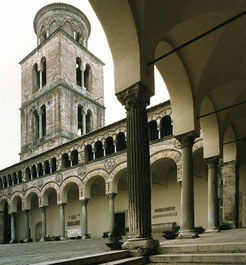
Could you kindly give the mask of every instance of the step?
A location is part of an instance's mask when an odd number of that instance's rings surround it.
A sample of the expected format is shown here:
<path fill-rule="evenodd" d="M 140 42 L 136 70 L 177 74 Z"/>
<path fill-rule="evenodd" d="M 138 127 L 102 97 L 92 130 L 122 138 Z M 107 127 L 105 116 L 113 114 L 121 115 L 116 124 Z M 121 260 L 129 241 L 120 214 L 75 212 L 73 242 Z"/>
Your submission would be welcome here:
<path fill-rule="evenodd" d="M 209 254 L 163 254 L 153 255 L 149 257 L 150 262 L 158 264 L 160 263 L 167 264 L 171 264 L 175 263 L 180 264 L 210 264 L 208 265 L 215 264 L 224 264 L 222 265 L 229 264 L 246 264 L 246 253 L 211 253 Z"/>
<path fill-rule="evenodd" d="M 57 264 L 70 265 L 82 265 L 99 264 L 109 262 L 116 260 L 124 259 L 129 257 L 129 252 L 125 250 L 120 250 L 118 251 L 111 251 L 98 254 L 91 255 L 65 259 L 58 260 L 46 262 L 39 263 L 33 264 L 31 265 L 53 265 Z"/>
<path fill-rule="evenodd" d="M 146 259 L 143 257 L 131 257 L 127 258 L 119 260 L 109 262 L 105 263 L 101 263 L 100 265 L 116 265 L 120 264 L 135 265 L 141 265 L 146 264 Z"/>
<path fill-rule="evenodd" d="M 163 245 L 159 247 L 158 246 L 157 253 L 162 254 L 170 254 L 179 253 L 177 254 L 184 253 L 246 253 L 246 245 L 245 241 L 240 243 L 225 243 L 217 244 L 219 243 L 211 244 L 202 244 L 194 245 L 196 244 L 180 245 Z"/>

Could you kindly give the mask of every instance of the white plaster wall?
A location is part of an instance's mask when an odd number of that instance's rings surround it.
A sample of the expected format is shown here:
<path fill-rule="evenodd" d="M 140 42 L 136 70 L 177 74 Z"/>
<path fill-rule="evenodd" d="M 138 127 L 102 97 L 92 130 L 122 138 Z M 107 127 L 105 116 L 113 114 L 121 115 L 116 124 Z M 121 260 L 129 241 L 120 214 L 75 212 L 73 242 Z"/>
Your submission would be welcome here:
<path fill-rule="evenodd" d="M 41 222 L 41 208 L 34 208 L 29 211 L 29 222 L 30 232 L 30 236 L 34 241 L 35 239 L 35 228 L 37 224 L 37 223 Z"/>
<path fill-rule="evenodd" d="M 74 199 L 68 198 L 68 202 L 66 206 L 65 207 L 65 231 L 67 231 L 69 229 L 76 229 L 81 228 L 81 221 L 82 206 L 81 202 L 77 199 Z M 72 222 L 70 221 L 80 221 L 80 224 L 78 225 L 76 225 L 68 226 L 68 222 Z M 72 216 L 77 217 L 74 219 L 72 219 Z"/>
<path fill-rule="evenodd" d="M 46 211 L 46 222 L 47 226 L 46 229 L 46 234 L 50 236 L 50 237 L 57 236 L 60 234 L 59 227 L 60 227 L 59 210 L 59 204 L 58 206 L 56 202 L 49 202 L 49 205 Z"/>
<path fill-rule="evenodd" d="M 87 206 L 88 208 L 88 229 L 89 235 L 90 233 L 92 237 L 100 237 L 104 234 L 102 233 L 105 232 L 109 230 L 109 199 L 104 195 L 91 195 L 91 199 L 89 201 Z"/>
<path fill-rule="evenodd" d="M 18 210 L 18 212 L 16 214 L 16 238 L 19 242 L 19 240 L 23 240 L 25 236 L 24 233 L 24 212 L 20 210 Z"/>

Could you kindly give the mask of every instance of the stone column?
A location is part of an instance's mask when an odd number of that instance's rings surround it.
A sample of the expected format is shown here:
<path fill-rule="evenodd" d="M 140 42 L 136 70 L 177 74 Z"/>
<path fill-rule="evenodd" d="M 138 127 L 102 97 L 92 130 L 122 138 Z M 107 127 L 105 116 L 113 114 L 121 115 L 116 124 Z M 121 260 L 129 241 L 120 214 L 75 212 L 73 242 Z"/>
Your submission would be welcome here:
<path fill-rule="evenodd" d="M 86 198 L 82 200 L 82 225 L 81 230 L 82 238 L 87 238 L 88 230 L 88 221 L 87 210 L 87 206 L 89 199 Z"/>
<path fill-rule="evenodd" d="M 179 238 L 193 238 L 198 236 L 194 229 L 194 194 L 193 171 L 193 166 L 192 149 L 194 142 L 194 136 L 191 132 L 191 134 L 186 134 L 178 136 L 177 138 L 181 144 L 182 152 L 182 177 L 181 200 L 181 211 L 180 213 L 181 219 L 180 221 L 181 227 L 179 235 Z"/>
<path fill-rule="evenodd" d="M 239 186 L 238 173 L 237 162 L 235 161 L 231 161 L 223 164 L 222 171 L 221 170 L 222 176 L 223 185 L 222 189 L 223 197 L 222 219 L 223 222 L 231 224 L 233 228 L 237 228 L 238 227 L 239 217 Z"/>
<path fill-rule="evenodd" d="M 219 210 L 218 197 L 217 182 L 218 162 L 218 158 L 217 156 L 215 157 L 209 158 L 205 160 L 207 164 L 208 170 L 208 228 L 206 232 L 218 232 L 219 230 Z"/>
<path fill-rule="evenodd" d="M 3 244 L 4 242 L 4 211 L 0 211 L 0 244 Z"/>
<path fill-rule="evenodd" d="M 46 240 L 46 211 L 47 207 L 45 206 L 44 206 L 40 209 L 42 209 L 42 238 L 40 240 L 41 242 Z"/>
<path fill-rule="evenodd" d="M 39 138 L 42 138 L 43 137 L 42 133 L 43 131 L 42 124 L 43 126 L 42 121 L 42 112 L 40 112 L 39 115 Z"/>
<path fill-rule="evenodd" d="M 43 85 L 42 82 L 42 70 L 39 71 L 40 79 L 40 89 L 41 89 Z"/>
<path fill-rule="evenodd" d="M 107 195 L 109 199 L 109 232 L 110 234 L 113 230 L 114 222 L 114 200 L 117 194 L 116 193 L 112 193 Z"/>
<path fill-rule="evenodd" d="M 86 113 L 83 112 L 82 115 L 83 131 L 82 134 L 85 135 L 86 135 Z"/>
<path fill-rule="evenodd" d="M 149 103 L 150 96 L 148 92 L 149 91 L 140 81 L 117 95 L 119 101 L 125 106 L 127 113 L 126 123 L 127 127 L 127 164 L 128 186 L 128 197 L 129 231 L 129 237 L 122 247 L 125 249 L 129 248 L 142 249 L 150 249 L 159 244 L 159 241 L 152 240 L 151 233 L 151 191 L 150 168 L 149 143 L 147 114 L 146 107 Z"/>
<path fill-rule="evenodd" d="M 15 223 L 15 213 L 10 213 L 11 221 L 11 238 L 10 243 L 16 243 L 16 238 Z"/>
<path fill-rule="evenodd" d="M 86 66 L 81 64 L 81 84 L 82 88 L 86 89 L 85 88 L 84 79 L 84 72 L 86 68 Z"/>
<path fill-rule="evenodd" d="M 24 224 L 25 228 L 24 226 L 25 237 L 24 242 L 29 242 L 30 240 L 29 225 L 29 218 L 28 214 L 29 210 L 24 210 Z"/>
<path fill-rule="evenodd" d="M 60 240 L 65 240 L 65 205 L 66 204 L 62 203 L 59 205 L 60 219 Z"/>

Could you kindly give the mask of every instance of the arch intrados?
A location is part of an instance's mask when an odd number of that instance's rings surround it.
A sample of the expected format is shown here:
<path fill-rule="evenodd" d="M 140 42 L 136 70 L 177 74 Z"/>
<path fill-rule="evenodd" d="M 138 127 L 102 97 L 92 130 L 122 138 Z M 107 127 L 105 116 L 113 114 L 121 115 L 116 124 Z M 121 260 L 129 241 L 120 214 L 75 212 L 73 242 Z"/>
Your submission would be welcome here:
<path fill-rule="evenodd" d="M 18 192 L 14 193 L 11 197 L 11 212 L 17 212 L 17 207 L 19 199 L 21 202 L 21 206 L 22 208 L 22 204 L 23 200 L 22 202 L 23 194 L 21 192 Z"/>
<path fill-rule="evenodd" d="M 9 206 L 9 198 L 5 195 L 4 195 L 0 197 L 0 211 L 4 211 L 5 204 L 7 203 Z"/>

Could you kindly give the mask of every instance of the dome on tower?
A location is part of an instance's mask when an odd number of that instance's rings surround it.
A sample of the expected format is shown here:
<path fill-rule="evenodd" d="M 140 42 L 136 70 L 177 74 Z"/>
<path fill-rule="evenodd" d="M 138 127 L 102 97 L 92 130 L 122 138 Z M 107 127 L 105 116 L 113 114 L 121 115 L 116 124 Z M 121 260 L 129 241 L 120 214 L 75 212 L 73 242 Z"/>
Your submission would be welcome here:
<path fill-rule="evenodd" d="M 38 11 L 34 19 L 34 30 L 37 36 L 38 40 L 38 44 L 42 43 L 44 40 L 59 28 L 61 28 L 68 34 L 73 38 L 75 38 L 81 45 L 87 46 L 87 42 L 89 37 L 91 28 L 90 23 L 88 19 L 82 11 L 75 7 L 71 5 L 63 3 L 54 3 L 45 6 Z"/>

